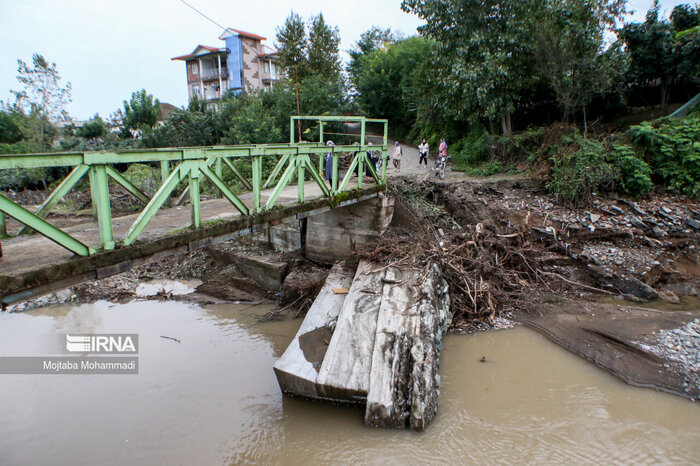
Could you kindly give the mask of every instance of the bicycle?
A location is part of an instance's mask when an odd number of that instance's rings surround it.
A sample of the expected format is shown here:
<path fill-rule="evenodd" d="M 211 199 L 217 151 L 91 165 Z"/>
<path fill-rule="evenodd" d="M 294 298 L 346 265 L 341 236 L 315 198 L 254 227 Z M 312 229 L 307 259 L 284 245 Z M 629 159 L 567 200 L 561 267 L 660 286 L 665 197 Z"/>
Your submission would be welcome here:
<path fill-rule="evenodd" d="M 445 173 L 446 163 L 452 158 L 449 156 L 438 156 L 438 158 L 435 163 L 435 167 L 433 169 L 436 175 L 440 177 L 440 179 L 444 179 Z"/>

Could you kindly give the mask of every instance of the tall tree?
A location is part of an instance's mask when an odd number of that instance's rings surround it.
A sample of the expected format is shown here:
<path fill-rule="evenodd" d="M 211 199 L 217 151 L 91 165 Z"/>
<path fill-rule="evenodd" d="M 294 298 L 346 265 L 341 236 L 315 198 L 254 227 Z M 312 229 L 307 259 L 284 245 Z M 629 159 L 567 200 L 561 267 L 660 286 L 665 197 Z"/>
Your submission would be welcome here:
<path fill-rule="evenodd" d="M 158 99 L 154 99 L 153 95 L 147 93 L 145 89 L 132 93 L 131 100 L 123 102 L 124 108 L 122 136 L 130 137 L 132 130 L 142 134 L 151 130 L 157 122 L 158 115 L 158 111 L 160 103 Z"/>
<path fill-rule="evenodd" d="M 660 1 L 656 0 L 651 9 L 647 12 L 645 21 L 641 23 L 631 23 L 624 26 L 619 33 L 626 46 L 629 57 L 629 80 L 641 85 L 659 83 L 661 88 L 661 105 L 665 105 L 667 100 L 669 87 L 674 77 L 673 36 L 670 23 L 659 17 Z"/>
<path fill-rule="evenodd" d="M 294 80 L 296 98 L 297 114 L 300 115 L 301 111 L 299 97 L 299 81 L 306 76 L 308 65 L 307 47 L 305 26 L 303 21 L 300 16 L 292 11 L 281 28 L 278 28 L 276 37 L 277 41 L 276 47 L 279 52 L 280 60 L 280 65 L 284 70 L 287 77 Z M 301 139 L 301 123 L 299 120 L 297 125 L 299 141 Z"/>
<path fill-rule="evenodd" d="M 72 100 L 71 95 L 72 86 L 67 82 L 64 88 L 59 72 L 55 63 L 49 63 L 41 54 L 33 54 L 31 67 L 22 60 L 18 58 L 18 73 L 17 78 L 23 89 L 10 91 L 15 97 L 15 102 L 10 105 L 2 103 L 3 108 L 28 116 L 23 122 L 23 132 L 36 150 L 50 150 L 57 133 L 53 125 L 55 121 L 69 119 L 66 107 Z"/>
<path fill-rule="evenodd" d="M 533 26 L 530 11 L 538 4 L 538 0 L 402 0 L 402 9 L 407 12 L 414 13 L 427 22 L 419 28 L 420 32 L 436 41 L 436 90 L 446 111 L 454 117 L 465 120 L 473 113 L 491 122 L 500 119 L 504 133 L 510 133 L 512 129 L 510 115 L 516 109 L 520 92 L 532 77 L 529 45 Z"/>
<path fill-rule="evenodd" d="M 306 34 L 304 22 L 299 15 L 292 11 L 285 21 L 283 26 L 277 28 L 276 39 L 276 47 L 279 53 L 281 67 L 289 78 L 293 80 L 302 79 L 306 76 L 308 66 Z"/>
<path fill-rule="evenodd" d="M 595 95 L 609 88 L 619 69 L 620 54 L 616 44 L 606 48 L 605 41 L 606 34 L 611 34 L 625 12 L 625 0 L 549 0 L 542 3 L 534 15 L 539 26 L 534 35 L 534 51 L 539 63 L 540 72 L 555 94 L 566 122 L 580 108 L 583 112 L 584 129 L 586 127 L 586 107 Z"/>
<path fill-rule="evenodd" d="M 57 69 L 56 63 L 49 63 L 41 54 L 33 54 L 33 67 L 18 58 L 18 73 L 17 78 L 23 89 L 9 91 L 16 97 L 15 107 L 27 113 L 38 113 L 44 115 L 52 120 L 64 119 L 68 117 L 65 108 L 72 100 L 71 96 L 72 86 L 69 81 L 64 88 L 61 82 L 61 77 Z"/>
<path fill-rule="evenodd" d="M 347 69 L 352 85 L 356 87 L 360 71 L 360 60 L 365 56 L 385 46 L 395 42 L 398 38 L 389 28 L 383 29 L 377 26 L 373 27 L 361 34 L 360 38 L 348 52 L 350 59 Z"/>
<path fill-rule="evenodd" d="M 337 27 L 332 28 L 326 23 L 322 13 L 311 19 L 307 44 L 309 69 L 310 73 L 325 76 L 330 79 L 336 79 L 340 78 L 340 72 L 341 68 L 339 54 L 340 35 Z"/>

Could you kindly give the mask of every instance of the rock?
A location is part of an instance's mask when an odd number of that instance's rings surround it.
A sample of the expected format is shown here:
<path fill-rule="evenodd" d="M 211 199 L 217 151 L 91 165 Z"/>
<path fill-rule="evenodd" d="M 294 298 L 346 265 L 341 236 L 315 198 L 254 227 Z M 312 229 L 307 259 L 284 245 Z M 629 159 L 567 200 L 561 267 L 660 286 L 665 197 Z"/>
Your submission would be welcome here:
<path fill-rule="evenodd" d="M 614 277 L 609 281 L 623 293 L 649 300 L 658 298 L 659 294 L 655 289 L 645 283 L 634 277 L 626 279 L 618 277 Z"/>
<path fill-rule="evenodd" d="M 590 215 L 590 219 L 592 223 L 594 223 L 598 221 L 598 220 L 602 217 L 598 214 L 591 213 Z"/>
<path fill-rule="evenodd" d="M 614 205 L 610 205 L 608 208 L 609 210 L 615 214 L 619 215 L 624 214 L 624 211 L 618 207 Z"/>
<path fill-rule="evenodd" d="M 622 199 L 621 202 L 625 203 L 628 206 L 636 213 L 641 216 L 645 216 L 646 212 L 642 209 L 640 208 L 633 202 Z"/>
<path fill-rule="evenodd" d="M 680 299 L 673 291 L 667 290 L 662 290 L 658 292 L 659 298 L 666 302 L 674 304 L 678 304 L 680 303 Z"/>
<path fill-rule="evenodd" d="M 630 219 L 631 224 L 635 227 L 641 229 L 645 229 L 648 227 L 647 226 L 642 220 L 635 216 L 632 216 Z"/>
<path fill-rule="evenodd" d="M 686 224 L 691 227 L 697 230 L 700 230 L 700 221 L 694 219 L 688 218 L 686 218 L 685 221 Z"/>
<path fill-rule="evenodd" d="M 662 237 L 667 236 L 667 235 L 666 231 L 661 228 L 657 226 L 653 226 L 655 227 L 652 227 L 652 233 L 657 237 Z"/>

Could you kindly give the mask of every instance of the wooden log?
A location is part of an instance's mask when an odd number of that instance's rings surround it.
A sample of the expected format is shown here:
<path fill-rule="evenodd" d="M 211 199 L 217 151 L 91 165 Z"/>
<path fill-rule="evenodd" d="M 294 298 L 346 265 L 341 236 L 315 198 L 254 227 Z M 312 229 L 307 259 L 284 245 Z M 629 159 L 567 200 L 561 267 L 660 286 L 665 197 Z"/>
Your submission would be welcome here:
<path fill-rule="evenodd" d="M 330 270 L 325 283 L 308 312 L 294 339 L 281 357 L 274 365 L 274 370 L 283 393 L 311 398 L 319 398 L 316 382 L 317 375 L 324 357 L 344 301 L 347 295 L 334 293 L 333 289 L 350 288 L 355 272 L 354 268 L 347 267 L 344 263 L 338 263 Z"/>

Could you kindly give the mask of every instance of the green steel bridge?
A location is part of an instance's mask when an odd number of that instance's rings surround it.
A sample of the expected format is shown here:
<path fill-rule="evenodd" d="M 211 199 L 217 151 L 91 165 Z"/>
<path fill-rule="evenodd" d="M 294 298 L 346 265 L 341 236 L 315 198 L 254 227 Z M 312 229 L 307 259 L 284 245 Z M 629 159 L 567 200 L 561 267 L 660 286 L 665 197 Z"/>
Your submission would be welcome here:
<path fill-rule="evenodd" d="M 333 206 L 353 192 L 358 193 L 368 188 L 383 189 L 386 183 L 386 169 L 388 121 L 355 116 L 290 116 L 290 143 L 200 147 L 166 148 L 147 150 L 128 150 L 108 152 L 84 152 L 0 155 L 0 170 L 63 167 L 71 168 L 70 172 L 34 212 L 0 194 L 0 238 L 11 243 L 20 235 L 36 232 L 78 256 L 89 258 L 133 247 L 147 226 L 177 194 L 177 204 L 190 200 L 190 224 L 191 230 L 203 229 L 200 197 L 200 182 L 206 178 L 249 225 L 266 221 L 266 215 L 280 209 L 279 198 L 286 186 L 296 184 L 296 206 L 310 203 L 305 197 L 305 190 L 312 188 L 321 195 L 312 201 L 314 207 L 324 204 Z M 87 174 L 90 189 L 93 211 L 99 229 L 99 244 L 86 244 L 64 228 L 53 225 L 46 218 L 58 204 Z M 115 237 L 109 190 L 110 181 L 119 184 L 144 205 L 122 237 Z M 124 177 L 115 164 L 160 164 L 161 184 L 153 195 L 149 196 Z M 359 125 L 359 134 L 351 133 L 360 140 L 354 144 L 328 147 L 324 144 L 324 125 L 351 122 Z M 318 128 L 319 142 L 295 141 L 295 129 L 301 123 Z M 383 144 L 368 145 L 367 123 L 383 125 Z M 381 152 L 382 168 L 378 174 L 366 154 L 368 150 Z M 324 180 L 324 154 L 332 152 L 332 180 Z M 268 178 L 263 178 L 263 160 L 273 157 L 278 161 Z M 343 175 L 339 169 L 339 158 L 342 153 L 351 153 L 351 163 Z M 13 232 L 8 231 L 5 216 L 15 219 L 21 226 Z M 231 170 L 236 187 L 226 184 L 224 170 Z M 240 168 L 242 163 L 250 164 L 252 174 L 246 178 Z M 0 284 L 0 301 L 5 302 L 3 294 L 7 289 Z M 43 252 L 33 251 L 39 257 Z M 351 181 L 354 172 L 358 177 Z M 246 195 L 247 205 L 242 199 Z"/>

